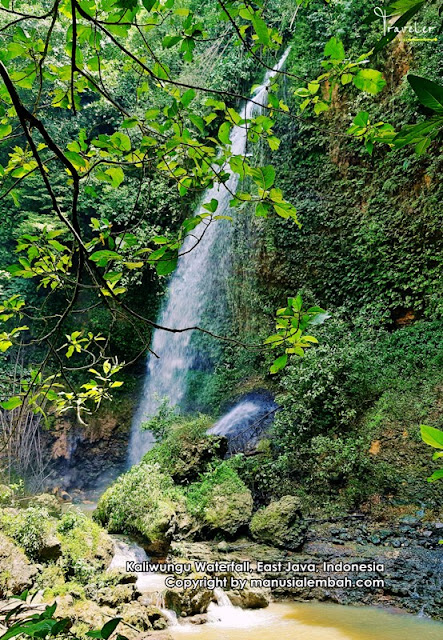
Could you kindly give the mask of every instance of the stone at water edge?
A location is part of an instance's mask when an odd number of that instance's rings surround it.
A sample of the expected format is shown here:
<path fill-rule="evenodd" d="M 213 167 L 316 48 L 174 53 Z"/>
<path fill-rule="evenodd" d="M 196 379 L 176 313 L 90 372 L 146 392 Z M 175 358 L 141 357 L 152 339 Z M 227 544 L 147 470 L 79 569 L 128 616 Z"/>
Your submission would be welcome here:
<path fill-rule="evenodd" d="M 154 607 L 146 607 L 137 602 L 132 602 L 121 605 L 117 610 L 118 614 L 122 617 L 123 621 L 132 626 L 134 626 L 141 631 L 152 630 L 162 630 L 167 628 L 168 624 L 166 618 L 158 608 Z M 123 635 L 128 635 L 124 633 Z"/>
<path fill-rule="evenodd" d="M 199 625 L 206 624 L 208 621 L 208 615 L 206 614 L 196 614 L 198 615 L 191 616 L 186 618 L 186 622 L 195 625 Z"/>
<path fill-rule="evenodd" d="M 167 589 L 164 594 L 165 607 L 174 611 L 179 616 L 191 616 L 206 613 L 209 605 L 213 597 L 213 591 L 197 587 L 184 590 L 179 588 Z M 199 573 L 198 578 L 202 577 Z"/>
<path fill-rule="evenodd" d="M 227 591 L 226 593 L 233 606 L 237 606 L 246 609 L 258 609 L 267 607 L 270 603 L 271 599 L 270 591 L 265 589 L 253 589 L 247 588 L 243 590 L 235 590 Z"/>

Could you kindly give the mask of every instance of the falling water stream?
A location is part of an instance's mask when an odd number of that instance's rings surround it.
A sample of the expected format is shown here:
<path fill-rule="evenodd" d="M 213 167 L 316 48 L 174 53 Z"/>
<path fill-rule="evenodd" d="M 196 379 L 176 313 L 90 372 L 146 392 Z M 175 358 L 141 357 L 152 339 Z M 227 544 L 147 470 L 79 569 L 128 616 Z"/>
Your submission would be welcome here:
<path fill-rule="evenodd" d="M 210 224 L 204 218 L 197 228 L 185 239 L 176 270 L 170 279 L 166 301 L 160 313 L 158 324 L 176 329 L 182 329 L 198 325 L 204 311 L 214 295 L 212 274 L 215 269 L 220 269 L 220 263 L 214 264 L 212 250 L 229 232 L 229 222 L 219 221 Z M 187 375 L 193 364 L 196 355 L 191 344 L 192 331 L 173 333 L 159 329 L 154 332 L 151 347 L 156 356 L 150 353 L 147 363 L 147 372 L 142 397 L 133 420 L 128 451 L 128 465 L 137 464 L 145 452 L 153 446 L 153 435 L 148 431 L 141 431 L 140 426 L 150 416 L 155 414 L 162 399 L 167 397 L 171 405 L 180 407 L 185 397 Z M 219 201 L 215 215 L 229 214 L 229 204 L 231 193 L 236 191 L 238 176 L 227 166 L 223 168 L 231 175 L 225 185 L 218 185 L 207 191 L 202 200 L 203 205 L 213 198 Z M 251 101 L 247 102 L 240 112 L 242 119 L 250 119 L 261 106 L 266 104 L 268 80 L 283 66 L 289 52 L 289 48 L 283 55 L 273 71 L 267 73 L 263 82 L 256 90 Z M 232 154 L 242 155 L 246 152 L 247 132 L 245 126 L 233 126 L 231 134 Z M 204 212 L 199 206 L 196 214 Z M 193 251 L 192 248 L 198 241 L 198 245 Z"/>

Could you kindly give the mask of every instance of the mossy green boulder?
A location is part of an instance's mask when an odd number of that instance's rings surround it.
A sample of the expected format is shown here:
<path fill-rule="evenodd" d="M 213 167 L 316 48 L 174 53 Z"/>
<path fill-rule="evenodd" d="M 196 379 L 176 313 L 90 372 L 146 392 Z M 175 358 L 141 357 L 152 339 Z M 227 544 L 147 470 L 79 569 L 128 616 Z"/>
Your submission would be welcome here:
<path fill-rule="evenodd" d="M 142 462 L 121 476 L 117 480 L 101 497 L 93 516 L 95 520 L 104 526 L 112 533 L 119 533 L 130 534 L 139 538 L 141 543 L 149 554 L 161 556 L 165 555 L 178 525 L 177 514 L 182 511 L 184 500 L 180 489 L 174 486 L 172 478 L 161 470 L 160 465 Z"/>
<path fill-rule="evenodd" d="M 252 535 L 255 540 L 269 545 L 292 550 L 299 550 L 305 541 L 306 528 L 306 524 L 302 516 L 300 505 L 300 501 L 297 497 L 288 495 L 283 497 L 277 501 L 271 502 L 268 506 L 261 509 L 254 514 L 250 524 L 250 530 Z"/>
<path fill-rule="evenodd" d="M 15 545 L 11 539 L 0 532 L 0 598 L 19 594 L 31 587 L 37 574 L 37 567 L 31 564 L 21 549 Z"/>
<path fill-rule="evenodd" d="M 81 584 L 87 584 L 92 577 L 108 568 L 111 562 L 114 552 L 114 544 L 109 535 L 96 523 L 79 511 L 69 511 L 62 516 L 57 527 L 57 535 L 61 545 L 61 557 L 58 562 L 67 576 L 74 576 Z"/>
<path fill-rule="evenodd" d="M 251 493 L 229 461 L 224 461 L 217 467 L 202 476 L 201 481 L 190 486 L 187 492 L 187 502 L 188 508 L 202 525 L 202 533 L 214 534 L 219 533 L 232 537 L 236 535 L 241 529 L 247 526 L 252 515 L 253 501 Z"/>

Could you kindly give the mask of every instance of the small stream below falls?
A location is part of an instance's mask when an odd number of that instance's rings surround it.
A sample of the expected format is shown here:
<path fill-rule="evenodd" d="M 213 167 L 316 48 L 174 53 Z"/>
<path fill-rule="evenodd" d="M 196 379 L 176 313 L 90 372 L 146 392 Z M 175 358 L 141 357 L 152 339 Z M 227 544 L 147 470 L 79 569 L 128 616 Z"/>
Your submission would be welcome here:
<path fill-rule="evenodd" d="M 146 602 L 159 607 L 169 620 L 169 629 L 174 639 L 203 640 L 407 640 L 418 637 L 422 640 L 443 640 L 443 624 L 403 613 L 390 612 L 372 607 L 361 606 L 346 606 L 313 602 L 306 603 L 284 602 L 277 602 L 264 609 L 256 610 L 244 610 L 232 605 L 226 593 L 219 589 L 214 589 L 214 600 L 208 607 L 208 622 L 200 625 L 191 624 L 184 619 L 178 619 L 175 613 L 165 609 L 163 594 L 167 574 L 148 572 L 138 574 L 137 587 Z M 117 568 L 125 570 L 127 561 L 145 562 L 149 558 L 142 548 L 126 536 L 114 535 L 115 553 L 110 569 Z"/>
<path fill-rule="evenodd" d="M 194 640 L 411 640 L 416 637 L 422 640 L 443 640 L 443 624 L 429 621 L 408 615 L 388 613 L 371 607 L 352 607 L 333 604 L 313 603 L 273 603 L 266 609 L 245 611 L 234 607 L 218 607 L 215 613 L 220 619 L 197 627 L 193 625 L 177 625 L 170 628 L 174 640 L 189 639 Z"/>

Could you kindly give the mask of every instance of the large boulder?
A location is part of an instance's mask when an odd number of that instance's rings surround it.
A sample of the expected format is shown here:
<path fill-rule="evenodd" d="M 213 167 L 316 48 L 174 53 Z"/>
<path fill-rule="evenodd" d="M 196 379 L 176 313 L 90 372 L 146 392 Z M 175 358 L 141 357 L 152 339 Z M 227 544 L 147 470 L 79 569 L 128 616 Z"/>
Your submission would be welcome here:
<path fill-rule="evenodd" d="M 95 573 L 99 573 L 108 568 L 111 563 L 114 553 L 114 544 L 107 532 L 89 518 L 80 512 L 72 511 L 64 514 L 57 526 L 57 535 L 61 545 L 61 557 L 58 561 L 67 576 L 74 576 L 80 583 L 87 584 Z"/>
<path fill-rule="evenodd" d="M 236 534 L 240 528 L 248 524 L 252 514 L 253 502 L 252 493 L 246 488 L 232 493 L 228 493 L 221 487 L 215 489 L 205 510 L 205 521 L 213 529 L 232 536 Z"/>
<path fill-rule="evenodd" d="M 213 598 L 213 591 L 199 587 L 192 587 L 187 589 L 172 588 L 165 590 L 164 595 L 165 607 L 174 611 L 179 616 L 191 616 L 206 613 L 209 605 Z M 189 577 L 201 578 L 201 575 L 193 574 Z"/>
<path fill-rule="evenodd" d="M 36 566 L 30 563 L 23 552 L 9 539 L 4 534 L 0 533 L 0 597 L 6 597 L 12 595 L 16 595 L 31 587 L 38 572 Z"/>
<path fill-rule="evenodd" d="M 207 436 L 196 441 L 187 443 L 182 447 L 179 458 L 175 460 L 171 474 L 174 481 L 180 484 L 186 484 L 198 480 L 199 475 L 205 471 L 208 465 L 214 458 L 218 458 L 222 459 L 226 454 L 228 446 L 227 439 L 223 436 Z"/>
<path fill-rule="evenodd" d="M 234 606 L 238 606 L 245 609 L 255 609 L 264 608 L 268 606 L 271 600 L 271 595 L 268 590 L 264 589 L 251 588 L 247 587 L 246 589 L 240 590 L 233 590 L 226 592 L 231 602 Z"/>
<path fill-rule="evenodd" d="M 168 623 L 163 613 L 157 607 L 151 606 L 144 606 L 137 602 L 132 602 L 121 606 L 118 611 L 124 622 L 142 631 L 151 630 L 161 630 L 166 629 Z"/>
<path fill-rule="evenodd" d="M 62 506 L 56 496 L 48 493 L 44 493 L 33 497 L 32 502 L 37 506 L 44 508 L 48 511 L 49 515 L 57 518 L 61 516 L 62 510 Z"/>
<path fill-rule="evenodd" d="M 253 502 L 252 494 L 228 461 L 224 461 L 215 468 L 202 476 L 200 482 L 192 484 L 187 491 L 187 500 L 189 509 L 201 523 L 201 536 L 219 534 L 233 537 L 248 524 L 252 514 Z"/>
<path fill-rule="evenodd" d="M 37 555 L 38 560 L 43 562 L 55 560 L 59 558 L 62 555 L 61 542 L 51 530 L 43 537 L 40 548 Z"/>
<path fill-rule="evenodd" d="M 101 497 L 93 516 L 96 521 L 105 526 L 112 533 L 134 534 L 140 541 L 148 553 L 152 555 L 162 556 L 166 554 L 173 536 L 177 529 L 177 513 L 182 507 L 184 501 L 180 491 L 173 483 L 172 478 L 161 470 L 159 465 L 142 462 L 121 476 L 117 480 Z"/>
<path fill-rule="evenodd" d="M 143 461 L 152 464 L 157 463 L 163 471 L 172 477 L 175 482 L 184 485 L 197 481 L 200 475 L 206 472 L 211 464 L 222 460 L 227 452 L 228 444 L 227 439 L 223 436 L 208 434 L 207 430 L 211 425 L 211 420 L 206 416 L 200 415 L 189 419 L 178 416 L 165 428 L 158 432 L 154 425 L 154 431 L 159 438 L 154 447 L 144 456 Z M 159 417 L 162 410 L 160 408 Z"/>
<path fill-rule="evenodd" d="M 106 605 L 114 608 L 122 604 L 132 602 L 138 594 L 136 585 L 132 583 L 133 584 L 121 584 L 111 587 L 104 587 L 96 591 L 93 599 L 100 605 Z"/>
<path fill-rule="evenodd" d="M 305 541 L 307 527 L 302 515 L 301 510 L 300 501 L 297 497 L 288 495 L 283 497 L 279 500 L 271 503 L 266 507 L 261 509 L 254 514 L 250 524 L 250 530 L 252 535 L 255 540 L 269 545 L 292 550 L 299 550 Z"/>

